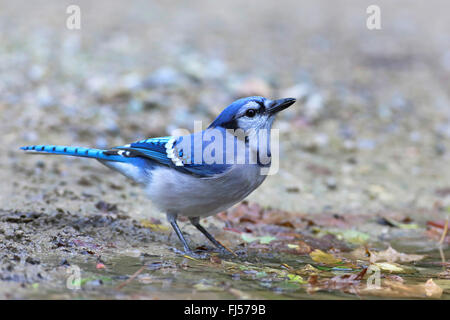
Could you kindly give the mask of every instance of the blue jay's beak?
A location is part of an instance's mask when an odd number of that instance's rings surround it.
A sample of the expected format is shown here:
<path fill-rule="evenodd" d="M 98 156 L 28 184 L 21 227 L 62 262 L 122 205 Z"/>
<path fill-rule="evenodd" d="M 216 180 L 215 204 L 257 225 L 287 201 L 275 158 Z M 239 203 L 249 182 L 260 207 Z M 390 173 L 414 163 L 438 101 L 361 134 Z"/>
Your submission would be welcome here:
<path fill-rule="evenodd" d="M 273 100 L 270 104 L 268 108 L 268 112 L 271 114 L 275 114 L 287 108 L 296 102 L 296 99 L 292 98 L 287 98 L 283 99 Z"/>

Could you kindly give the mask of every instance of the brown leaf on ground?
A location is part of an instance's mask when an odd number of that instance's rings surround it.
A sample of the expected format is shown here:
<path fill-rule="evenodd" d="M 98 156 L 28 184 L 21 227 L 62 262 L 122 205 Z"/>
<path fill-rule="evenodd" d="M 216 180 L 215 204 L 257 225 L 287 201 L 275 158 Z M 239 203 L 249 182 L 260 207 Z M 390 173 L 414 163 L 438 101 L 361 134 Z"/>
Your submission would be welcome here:
<path fill-rule="evenodd" d="M 237 206 L 225 212 L 220 213 L 217 215 L 221 220 L 226 221 L 234 225 L 242 223 L 273 225 L 291 229 L 300 228 L 304 228 L 308 225 L 302 219 L 301 214 L 275 209 L 271 209 L 263 208 L 259 205 L 255 203 L 249 203 L 244 201 Z"/>
<path fill-rule="evenodd" d="M 445 227 L 446 222 L 444 221 L 427 221 L 427 225 L 430 226 L 437 228 L 444 229 Z"/>
<path fill-rule="evenodd" d="M 294 221 L 300 218 L 299 215 L 294 214 L 286 211 L 278 210 L 264 210 L 263 214 L 262 212 L 262 217 L 261 222 L 267 224 L 272 224 L 286 227 L 291 228 L 295 228 Z"/>
<path fill-rule="evenodd" d="M 356 274 L 349 274 L 339 275 L 332 278 L 328 279 L 319 280 L 317 275 L 311 275 L 308 280 L 308 285 L 307 292 L 312 295 L 315 292 L 323 290 L 326 291 L 340 291 L 353 294 L 358 294 L 361 289 L 361 281 L 366 273 L 367 269 L 365 268 L 360 272 Z"/>
<path fill-rule="evenodd" d="M 238 224 L 244 222 L 256 223 L 260 221 L 262 216 L 262 207 L 255 203 L 250 204 L 246 201 L 244 201 L 232 209 L 221 213 L 216 216 L 225 221 L 228 221 L 234 224 Z"/>

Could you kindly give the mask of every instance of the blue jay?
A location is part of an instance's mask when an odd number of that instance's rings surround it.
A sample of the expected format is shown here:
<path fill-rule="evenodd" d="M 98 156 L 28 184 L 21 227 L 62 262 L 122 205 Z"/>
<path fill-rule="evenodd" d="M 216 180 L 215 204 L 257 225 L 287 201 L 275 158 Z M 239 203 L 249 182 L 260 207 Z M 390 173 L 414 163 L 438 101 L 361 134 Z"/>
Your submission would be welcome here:
<path fill-rule="evenodd" d="M 37 145 L 20 148 L 32 153 L 46 153 L 91 158 L 96 159 L 106 166 L 119 172 L 143 186 L 149 198 L 161 211 L 166 213 L 167 218 L 183 245 L 185 253 L 194 255 L 176 222 L 178 215 L 187 216 L 192 224 L 222 251 L 228 250 L 200 225 L 200 218 L 216 214 L 227 209 L 245 198 L 263 182 L 267 175 L 261 173 L 261 169 L 270 167 L 270 130 L 276 114 L 292 105 L 296 100 L 292 98 L 272 100 L 257 96 L 238 99 L 222 111 L 206 130 L 188 135 L 151 138 L 106 150 L 78 147 L 47 145 Z M 265 130 L 266 136 L 262 138 L 257 134 Z M 242 149 L 240 161 L 236 156 L 240 151 L 236 149 Z M 238 134 L 239 130 L 246 135 Z"/>

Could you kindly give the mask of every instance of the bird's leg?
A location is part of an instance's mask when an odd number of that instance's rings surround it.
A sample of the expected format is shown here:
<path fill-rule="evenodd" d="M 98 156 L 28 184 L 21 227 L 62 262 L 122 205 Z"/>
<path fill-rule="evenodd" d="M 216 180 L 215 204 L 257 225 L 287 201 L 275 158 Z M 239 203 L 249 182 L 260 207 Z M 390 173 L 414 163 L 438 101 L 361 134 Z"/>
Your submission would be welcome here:
<path fill-rule="evenodd" d="M 167 214 L 167 218 L 170 223 L 171 224 L 179 239 L 182 243 L 184 247 L 185 252 L 188 254 L 194 255 L 193 254 L 193 253 L 189 246 L 180 229 L 176 221 L 177 217 L 177 215 L 175 214 Z"/>
<path fill-rule="evenodd" d="M 227 248 L 214 238 L 200 223 L 200 218 L 198 217 L 192 217 L 188 219 L 190 220 L 190 222 L 202 233 L 218 248 L 222 251 L 224 252 L 231 253 L 234 255 L 237 255 L 229 249 Z"/>

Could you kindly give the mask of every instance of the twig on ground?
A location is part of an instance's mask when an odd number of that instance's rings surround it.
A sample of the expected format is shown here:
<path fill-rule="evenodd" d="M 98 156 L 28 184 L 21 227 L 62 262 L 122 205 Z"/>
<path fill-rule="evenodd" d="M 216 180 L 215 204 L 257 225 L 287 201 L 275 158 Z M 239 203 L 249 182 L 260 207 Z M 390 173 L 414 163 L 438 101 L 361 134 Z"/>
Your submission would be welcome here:
<path fill-rule="evenodd" d="M 146 266 L 143 266 L 135 272 L 130 278 L 120 284 L 115 288 L 118 290 L 120 290 L 132 281 L 143 271 Z"/>

